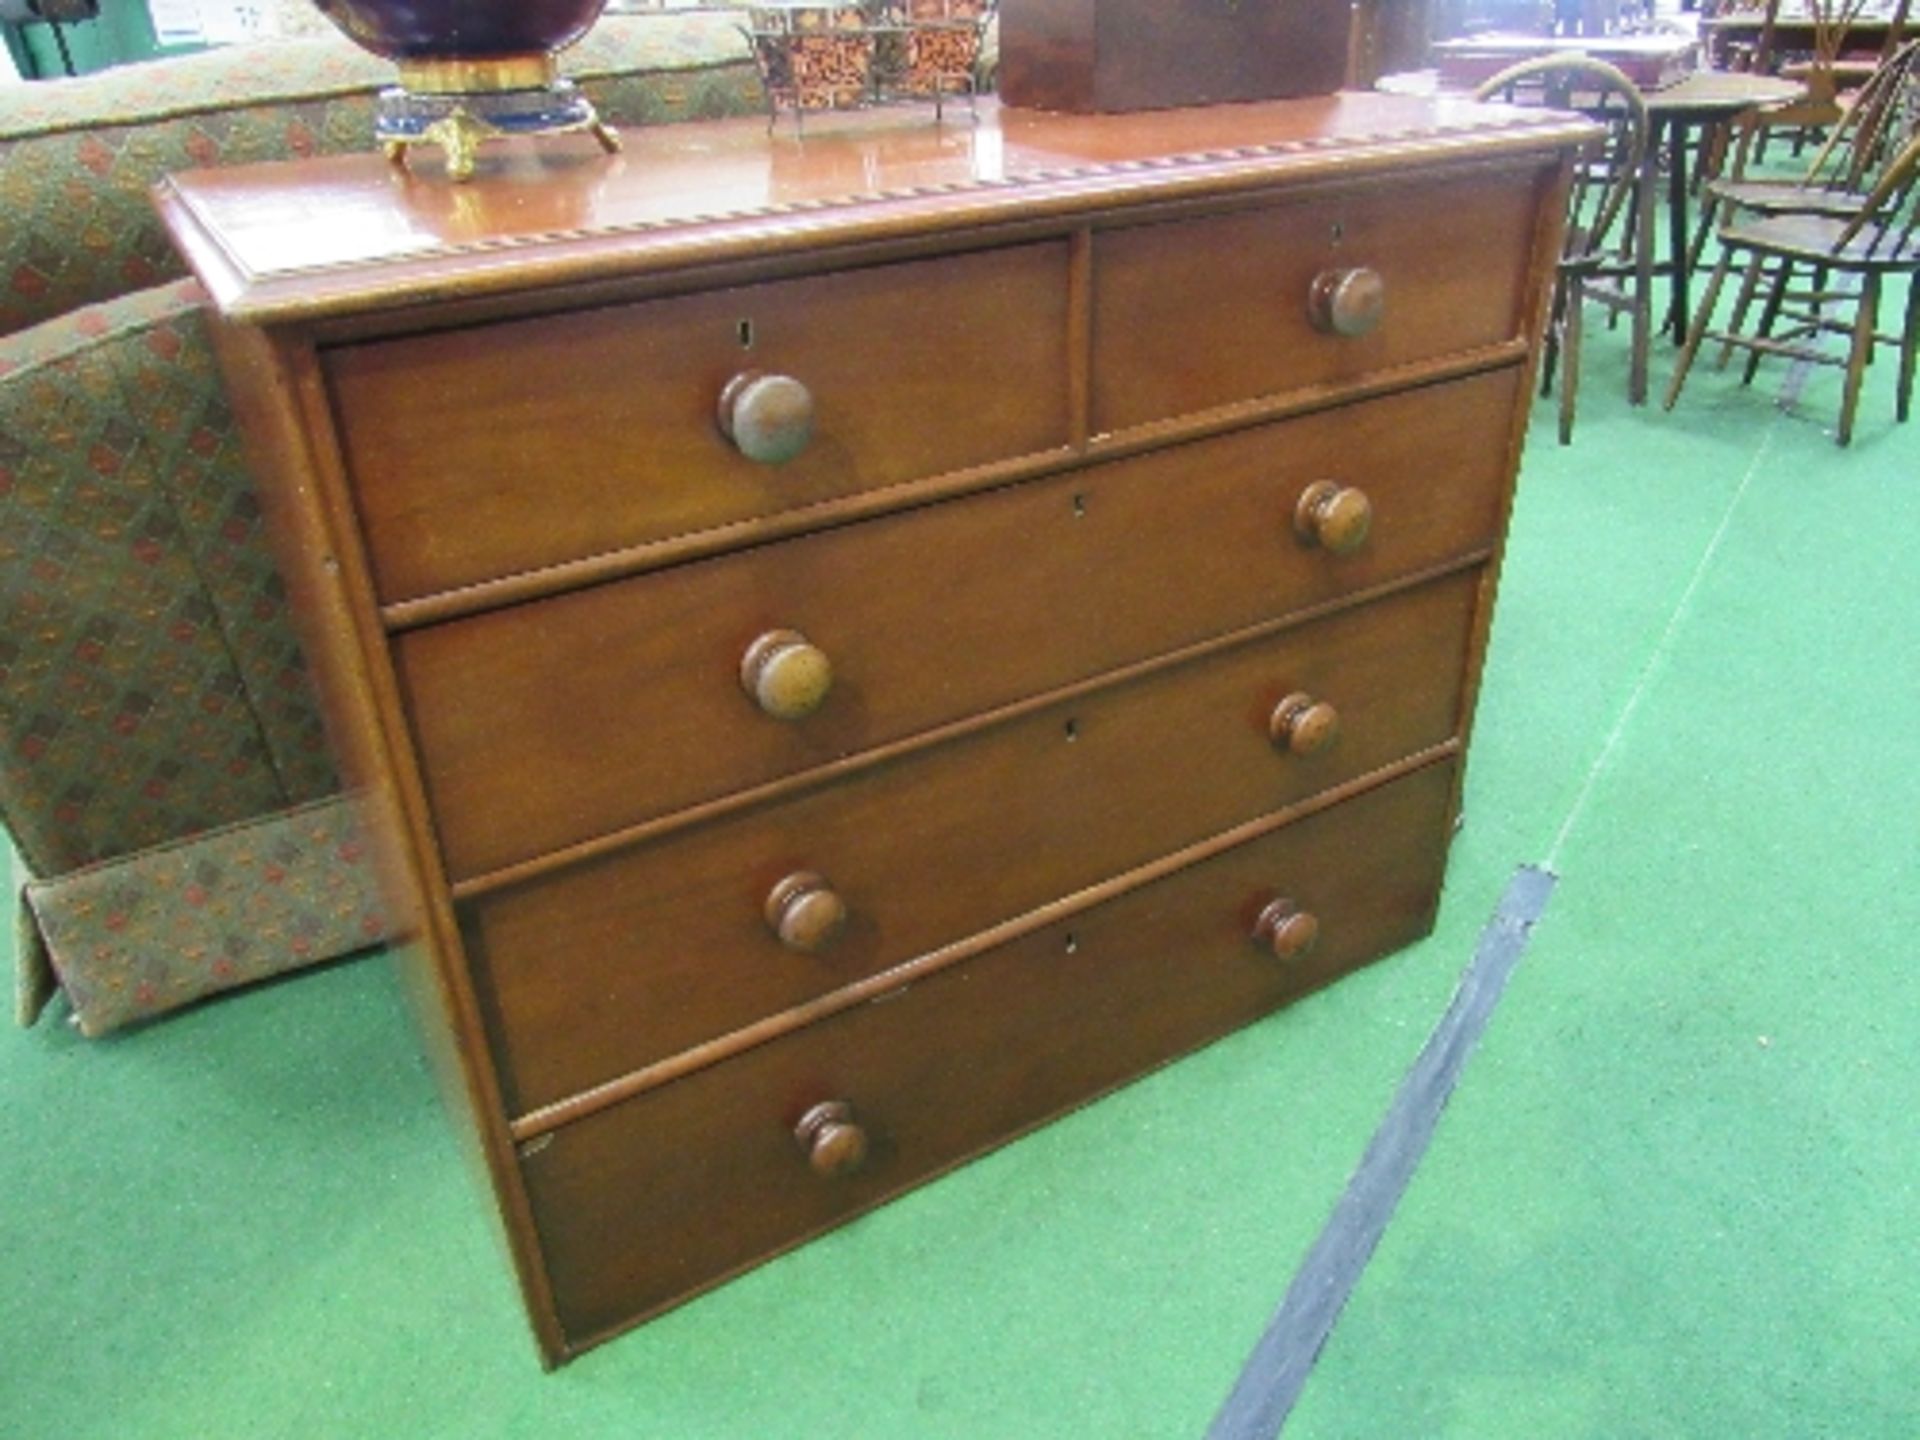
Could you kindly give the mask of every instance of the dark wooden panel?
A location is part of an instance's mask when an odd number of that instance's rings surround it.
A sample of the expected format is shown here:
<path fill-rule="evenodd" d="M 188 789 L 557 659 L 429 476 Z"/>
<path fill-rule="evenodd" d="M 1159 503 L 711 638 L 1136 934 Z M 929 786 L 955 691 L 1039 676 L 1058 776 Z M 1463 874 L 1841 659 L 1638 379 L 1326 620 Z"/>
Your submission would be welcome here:
<path fill-rule="evenodd" d="M 1099 433 L 1307 386 L 1338 383 L 1378 370 L 1506 340 L 1520 335 L 1539 187 L 1548 173 L 1524 171 L 1449 177 L 1443 182 L 1401 177 L 1393 185 L 1233 214 L 1104 232 L 1095 249 L 1093 423 Z M 1385 314 L 1374 332 L 1357 338 L 1324 334 L 1309 325 L 1306 300 L 1317 273 L 1356 267 L 1373 268 L 1385 282 Z"/>
<path fill-rule="evenodd" d="M 382 600 L 393 601 L 825 501 L 843 495 L 1066 445 L 1067 244 L 1060 242 L 814 277 L 339 349 L 326 356 L 348 462 Z M 744 459 L 716 426 L 716 403 L 729 378 L 746 369 L 790 375 L 808 386 L 816 405 L 815 438 L 800 457 L 775 466 Z"/>
<path fill-rule="evenodd" d="M 402 635 L 395 647 L 451 874 L 469 877 L 680 808 L 1445 561 L 1495 540 L 1506 428 L 1520 372 L 1508 370 L 1336 410 Z M 837 676 L 826 702 L 804 721 L 771 720 L 741 690 L 739 659 L 756 636 L 782 626 L 800 630 L 829 655 Z M 1301 545 L 1291 525 L 1296 499 L 1306 485 L 1330 475 L 1363 486 L 1375 504 L 1371 539 L 1344 557 Z"/>
<path fill-rule="evenodd" d="M 539 1107 L 1033 910 L 1046 903 L 1447 740 L 1458 719 L 1463 662 L 1477 597 L 1478 571 L 1467 571 L 1358 610 L 1053 707 L 816 791 L 477 901 L 466 909 L 467 948 L 516 1114 Z M 849 908 L 847 927 L 830 951 L 812 956 L 783 947 L 763 916 L 764 899 L 784 876 L 817 871 Z M 1269 740 L 1269 717 L 1282 697 L 1301 690 L 1337 707 L 1338 737 L 1319 753 L 1292 755 Z"/>
<path fill-rule="evenodd" d="M 1326 94 L 1338 90 L 1345 76 L 1350 8 L 1346 0 L 1237 0 L 1233 3 L 1171 4 L 1166 0 L 1003 0 L 999 91 L 1008 104 L 1071 112 L 1115 112 Z"/>
<path fill-rule="evenodd" d="M 1453 767 L 1436 765 L 912 987 L 665 1086 L 560 1131 L 522 1163 L 565 1328 L 575 1343 L 660 1307 L 831 1225 L 1414 938 L 1429 928 L 1443 865 Z M 824 1178 L 808 1170 L 790 1128 L 816 1102 L 848 1100 L 871 1145 L 866 1170 L 852 1177 Z M 1314 912 L 1322 923 L 1320 946 L 1304 960 L 1281 962 L 1249 941 L 1252 920 L 1266 902 L 1284 893 Z"/>

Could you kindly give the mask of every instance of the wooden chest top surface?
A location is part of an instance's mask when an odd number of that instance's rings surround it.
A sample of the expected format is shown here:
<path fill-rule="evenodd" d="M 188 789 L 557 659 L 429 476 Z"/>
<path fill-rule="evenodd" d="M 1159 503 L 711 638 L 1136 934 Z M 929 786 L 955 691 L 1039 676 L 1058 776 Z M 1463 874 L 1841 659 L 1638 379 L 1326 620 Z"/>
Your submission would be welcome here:
<path fill-rule="evenodd" d="M 336 316 L 438 299 L 558 285 L 862 240 L 884 240 L 1083 213 L 1151 192 L 1158 199 L 1226 193 L 1287 181 L 1399 168 L 1416 158 L 1460 158 L 1573 143 L 1590 128 L 1575 116 L 1449 99 L 1354 92 L 1306 99 L 1122 115 L 1069 116 L 980 104 L 978 115 L 937 123 L 920 110 L 886 110 L 814 119 L 802 133 L 747 119 L 626 131 L 623 153 L 609 157 L 578 136 L 487 147 L 472 182 L 452 184 L 425 157 L 410 171 L 373 154 L 192 172 L 163 181 L 156 198 L 173 234 L 224 313 L 254 321 Z"/>

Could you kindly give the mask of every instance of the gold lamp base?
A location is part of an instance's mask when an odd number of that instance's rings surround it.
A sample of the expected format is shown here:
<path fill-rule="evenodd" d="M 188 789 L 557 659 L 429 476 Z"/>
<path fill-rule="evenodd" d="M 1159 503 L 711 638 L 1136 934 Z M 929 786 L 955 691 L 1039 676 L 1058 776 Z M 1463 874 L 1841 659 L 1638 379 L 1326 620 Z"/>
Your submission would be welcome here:
<path fill-rule="evenodd" d="M 519 136 L 590 132 L 607 153 L 618 152 L 621 142 L 572 82 L 558 77 L 551 54 L 405 61 L 399 65 L 401 85 L 381 92 L 376 115 L 376 136 L 391 161 L 403 165 L 412 147 L 432 145 L 443 151 L 448 178 L 463 182 L 473 175 L 480 146 L 489 141 Z"/>

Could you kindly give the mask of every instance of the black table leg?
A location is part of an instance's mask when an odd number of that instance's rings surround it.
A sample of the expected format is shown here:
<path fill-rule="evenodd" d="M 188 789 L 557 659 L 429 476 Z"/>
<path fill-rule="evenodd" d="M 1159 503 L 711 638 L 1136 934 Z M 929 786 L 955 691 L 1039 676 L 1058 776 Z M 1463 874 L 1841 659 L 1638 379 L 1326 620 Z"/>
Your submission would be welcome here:
<path fill-rule="evenodd" d="M 1675 118 L 1665 121 L 1665 142 L 1669 168 L 1669 266 L 1671 270 L 1670 298 L 1663 332 L 1670 331 L 1676 346 L 1684 343 L 1689 317 L 1688 294 L 1688 270 L 1689 232 L 1687 205 L 1686 127 Z"/>

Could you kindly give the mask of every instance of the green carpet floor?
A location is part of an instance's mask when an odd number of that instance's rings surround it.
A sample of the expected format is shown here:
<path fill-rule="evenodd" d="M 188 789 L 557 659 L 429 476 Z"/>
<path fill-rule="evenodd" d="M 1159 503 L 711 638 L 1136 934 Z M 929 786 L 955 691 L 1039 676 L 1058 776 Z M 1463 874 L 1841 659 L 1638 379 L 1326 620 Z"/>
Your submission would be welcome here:
<path fill-rule="evenodd" d="M 1399 1212 L 1286 1430 L 1302 1437 L 1912 1436 L 1920 1424 L 1920 1330 L 1911 1253 L 1920 1218 L 1920 972 L 1910 960 L 1920 922 L 1919 431 L 1892 425 L 1892 364 L 1874 367 L 1851 454 L 1828 440 L 1835 389 L 1820 376 L 1794 415 L 1706 369 L 1672 416 L 1625 406 L 1620 336 L 1592 336 L 1577 444 L 1561 450 L 1541 409 L 1523 475 L 1460 837 L 1437 934 L 1419 946 L 549 1375 L 540 1374 L 480 1192 L 459 1161 L 385 959 L 347 964 L 227 1000 L 108 1042 L 85 1042 L 54 1021 L 0 1037 L 0 1433 L 9 1440 L 153 1437 L 1014 1437 L 1191 1437 L 1205 1430 L 1449 994 L 1514 865 L 1549 859 L 1563 882 Z"/>

